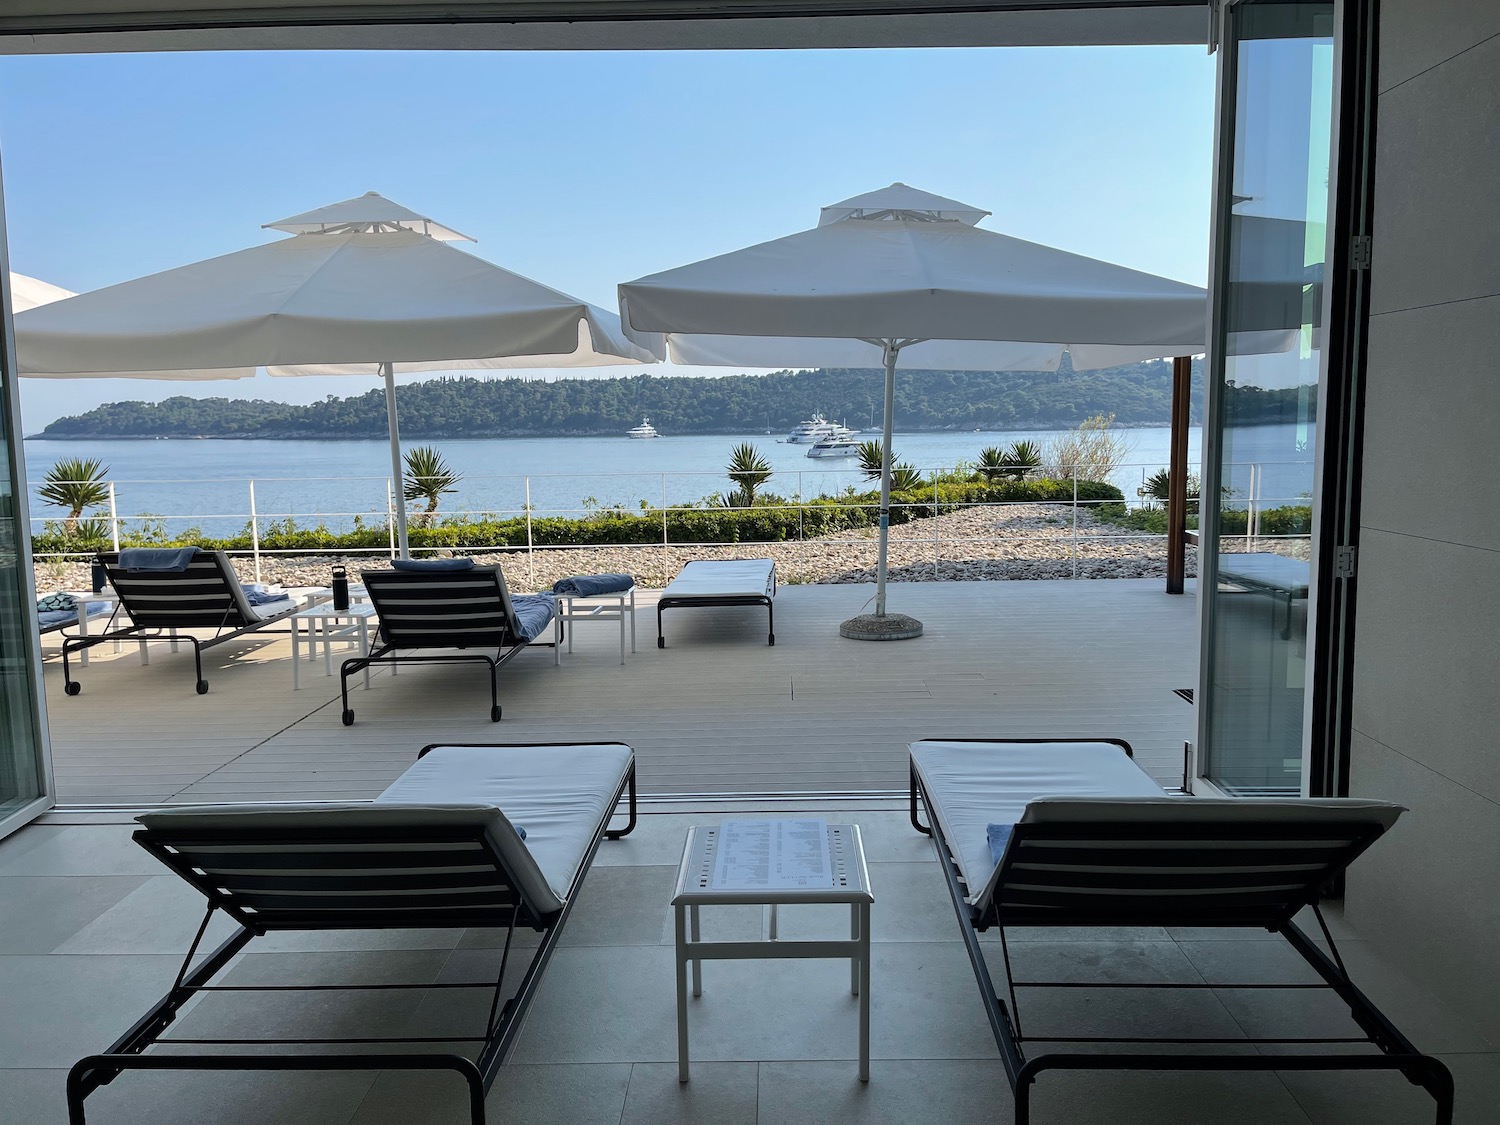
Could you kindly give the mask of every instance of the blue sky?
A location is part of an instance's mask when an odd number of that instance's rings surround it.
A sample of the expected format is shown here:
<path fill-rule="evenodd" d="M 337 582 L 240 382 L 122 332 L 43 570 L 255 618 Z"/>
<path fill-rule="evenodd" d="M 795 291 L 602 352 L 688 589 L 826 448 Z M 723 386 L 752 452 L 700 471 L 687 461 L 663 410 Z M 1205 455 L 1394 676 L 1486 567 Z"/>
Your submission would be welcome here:
<path fill-rule="evenodd" d="M 611 309 L 618 282 L 812 226 L 820 206 L 898 180 L 989 209 L 989 228 L 1201 285 L 1206 277 L 1214 64 L 1201 47 L 613 53 L 254 53 L 0 58 L 0 135 L 12 269 L 76 290 L 92 289 L 281 236 L 259 229 L 263 222 L 374 190 L 478 238 L 472 252 Z M 142 381 L 21 381 L 26 429 L 106 401 L 184 393 L 307 401 L 369 389 L 362 379 L 260 379 L 177 385 Z"/>

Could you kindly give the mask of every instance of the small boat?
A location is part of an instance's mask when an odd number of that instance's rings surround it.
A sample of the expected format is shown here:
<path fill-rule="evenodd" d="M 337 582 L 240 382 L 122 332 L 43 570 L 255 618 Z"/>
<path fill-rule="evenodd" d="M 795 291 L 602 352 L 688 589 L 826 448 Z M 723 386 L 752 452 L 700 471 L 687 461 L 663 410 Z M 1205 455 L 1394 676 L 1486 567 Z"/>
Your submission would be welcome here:
<path fill-rule="evenodd" d="M 812 445 L 806 453 L 807 457 L 820 459 L 858 457 L 861 443 L 855 435 L 848 433 L 840 433 L 823 438 Z"/>
<path fill-rule="evenodd" d="M 625 437 L 636 439 L 658 438 L 662 435 L 651 425 L 648 418 L 643 418 L 642 424 L 627 431 Z"/>

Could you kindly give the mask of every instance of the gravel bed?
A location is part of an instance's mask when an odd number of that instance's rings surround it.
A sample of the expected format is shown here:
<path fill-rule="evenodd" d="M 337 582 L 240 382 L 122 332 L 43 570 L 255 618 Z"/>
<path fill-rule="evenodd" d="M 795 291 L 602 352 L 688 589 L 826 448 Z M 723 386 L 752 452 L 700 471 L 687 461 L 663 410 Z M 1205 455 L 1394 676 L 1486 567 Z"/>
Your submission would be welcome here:
<path fill-rule="evenodd" d="M 966 509 L 893 527 L 891 532 L 889 579 L 894 582 L 1166 577 L 1165 541 L 1104 523 L 1083 508 L 1076 511 L 1067 504 L 1020 504 Z M 518 591 L 549 589 L 554 581 L 572 574 L 631 572 L 642 587 L 661 588 L 689 560 L 747 557 L 773 557 L 781 583 L 865 583 L 874 581 L 877 546 L 873 528 L 782 543 L 687 546 L 594 546 L 471 553 L 477 563 L 503 563 L 509 584 Z M 328 585 L 331 556 L 262 556 L 261 581 L 295 587 Z M 35 565 L 38 591 L 88 588 L 88 564 L 41 561 Z M 234 562 L 244 581 L 254 579 L 252 560 L 238 556 Z M 351 573 L 378 562 L 378 556 L 350 556 Z M 1196 552 L 1189 552 L 1187 573 L 1196 574 Z M 1287 552 L 1284 543 L 1260 547 Z"/>

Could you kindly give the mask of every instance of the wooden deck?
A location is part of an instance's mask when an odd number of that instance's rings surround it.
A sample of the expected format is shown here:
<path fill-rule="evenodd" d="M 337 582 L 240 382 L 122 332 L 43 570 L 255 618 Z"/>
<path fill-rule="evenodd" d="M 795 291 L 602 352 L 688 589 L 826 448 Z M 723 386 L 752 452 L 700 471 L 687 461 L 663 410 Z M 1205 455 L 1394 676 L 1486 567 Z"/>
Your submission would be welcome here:
<path fill-rule="evenodd" d="M 289 638 L 245 638 L 205 653 L 208 695 L 194 695 L 191 650 L 155 645 L 150 665 L 141 667 L 135 648 L 95 647 L 80 697 L 64 697 L 56 634 L 44 639 L 46 692 L 59 803 L 136 806 L 173 802 L 369 798 L 401 772 L 422 745 L 441 741 L 622 740 L 636 748 L 643 792 L 656 795 L 870 793 L 904 790 L 906 743 L 922 737 L 1113 736 L 1132 742 L 1140 762 L 1167 786 L 1181 783 L 1183 740 L 1192 737 L 1192 711 L 1171 690 L 1197 683 L 1197 599 L 1165 595 L 1160 579 L 1135 580 L 893 584 L 890 607 L 923 619 L 927 634 L 914 642 L 874 643 L 839 639 L 838 622 L 861 611 L 874 592 L 870 586 L 783 586 L 776 599 L 776 646 L 766 646 L 764 609 L 679 609 L 666 614 L 667 649 L 655 648 L 654 591 L 641 598 L 638 652 L 618 664 L 618 633 L 611 624 L 584 624 L 559 668 L 547 648 L 523 654 L 501 671 L 502 723 L 489 723 L 485 673 L 478 667 L 428 666 L 375 675 L 372 690 L 352 689 L 357 725 L 342 727 L 336 678 L 324 678 L 322 663 L 303 666 L 302 691 L 292 692 Z"/>

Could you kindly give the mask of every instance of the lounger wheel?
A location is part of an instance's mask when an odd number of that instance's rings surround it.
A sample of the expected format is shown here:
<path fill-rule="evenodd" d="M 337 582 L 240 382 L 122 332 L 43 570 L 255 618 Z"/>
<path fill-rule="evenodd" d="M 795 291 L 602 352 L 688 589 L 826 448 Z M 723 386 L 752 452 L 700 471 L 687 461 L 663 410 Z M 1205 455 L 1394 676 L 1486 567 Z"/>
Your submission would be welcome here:
<path fill-rule="evenodd" d="M 502 710 L 499 705 L 493 705 L 490 710 L 490 717 L 492 722 L 501 722 Z"/>
<path fill-rule="evenodd" d="M 66 695 L 71 696 L 76 696 L 80 694 L 82 689 L 80 681 L 70 681 L 65 684 L 64 690 Z"/>
<path fill-rule="evenodd" d="M 354 711 L 351 709 L 343 709 L 341 717 L 342 724 L 347 727 L 354 725 Z"/>
<path fill-rule="evenodd" d="M 195 689 L 196 693 L 200 695 L 207 694 L 209 687 L 208 681 L 201 679 L 196 682 Z"/>

